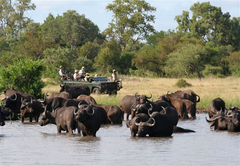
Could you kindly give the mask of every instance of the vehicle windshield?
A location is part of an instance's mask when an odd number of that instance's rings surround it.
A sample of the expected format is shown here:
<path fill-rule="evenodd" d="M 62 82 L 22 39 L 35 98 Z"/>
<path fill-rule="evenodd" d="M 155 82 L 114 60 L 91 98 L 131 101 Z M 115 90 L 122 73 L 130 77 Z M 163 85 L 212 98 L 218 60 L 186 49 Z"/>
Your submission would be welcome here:
<path fill-rule="evenodd" d="M 99 82 L 105 81 L 109 81 L 107 77 L 93 77 L 91 78 L 95 81 L 101 81 Z"/>

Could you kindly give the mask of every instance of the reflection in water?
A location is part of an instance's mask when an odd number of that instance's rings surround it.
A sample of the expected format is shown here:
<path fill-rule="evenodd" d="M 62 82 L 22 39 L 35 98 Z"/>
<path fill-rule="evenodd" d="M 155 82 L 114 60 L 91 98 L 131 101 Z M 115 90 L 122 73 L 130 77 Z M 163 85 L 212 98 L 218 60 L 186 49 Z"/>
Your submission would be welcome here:
<path fill-rule="evenodd" d="M 120 125 L 103 125 L 97 133 L 97 137 L 83 137 L 78 135 L 77 132 L 72 135 L 64 133 L 57 135 L 56 125 L 50 124 L 42 127 L 35 123 L 26 123 L 22 124 L 20 121 L 6 122 L 6 126 L 0 127 L 0 165 L 105 165 L 161 165 L 236 165 L 240 165 L 240 142 L 239 144 L 240 133 L 232 133 L 225 131 L 214 131 L 209 128 L 210 124 L 205 121 L 206 114 L 198 114 L 197 119 L 195 120 L 180 121 L 178 126 L 185 128 L 191 129 L 196 131 L 196 133 L 184 133 L 173 134 L 172 137 L 154 138 L 131 138 L 130 133 L 130 129 L 126 127 L 126 124 Z"/>

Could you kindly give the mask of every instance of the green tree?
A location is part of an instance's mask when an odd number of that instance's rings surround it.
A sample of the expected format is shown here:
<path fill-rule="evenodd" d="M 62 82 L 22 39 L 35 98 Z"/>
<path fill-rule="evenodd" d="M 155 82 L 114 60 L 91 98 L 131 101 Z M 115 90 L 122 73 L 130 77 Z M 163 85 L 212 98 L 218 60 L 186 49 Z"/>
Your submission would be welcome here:
<path fill-rule="evenodd" d="M 0 3 L 0 36 L 3 36 L 16 37 L 20 35 L 20 32 L 22 32 L 26 26 L 29 21 L 31 21 L 26 15 L 25 13 L 29 10 L 33 10 L 37 7 L 32 3 L 31 4 L 31 0 L 1 0 Z"/>
<path fill-rule="evenodd" d="M 133 62 L 138 69 L 139 70 L 143 72 L 150 71 L 155 73 L 159 76 L 163 76 L 164 72 L 163 70 L 164 64 L 166 60 L 166 56 L 161 56 L 161 54 L 159 48 L 160 47 L 155 48 L 151 46 L 146 45 L 140 50 L 135 59 L 133 59 Z"/>
<path fill-rule="evenodd" d="M 19 38 L 17 46 L 15 52 L 17 52 L 18 55 L 23 55 L 27 57 L 34 59 L 32 60 L 42 59 L 44 58 L 43 51 L 47 49 L 48 48 L 56 48 L 60 46 L 55 44 L 54 44 L 43 39 L 43 36 L 41 32 L 40 24 L 31 22 L 31 23 L 27 24 L 29 25 L 25 28 L 25 32 L 21 34 L 20 38 Z"/>
<path fill-rule="evenodd" d="M 86 43 L 89 42 L 93 42 L 95 39 L 102 38 L 101 34 L 99 33 L 99 29 L 97 25 L 96 25 L 90 20 L 85 17 L 85 15 L 80 15 L 74 10 L 68 10 L 67 12 L 63 13 L 63 16 L 57 16 L 55 19 L 52 14 L 48 14 L 50 15 L 46 18 L 46 20 L 42 25 L 42 32 L 45 40 L 52 42 L 58 43 L 62 46 L 66 46 L 70 48 L 75 51 L 77 50 L 77 47 L 81 46 Z"/>
<path fill-rule="evenodd" d="M 103 72 L 103 73 L 107 73 L 111 72 L 114 68 L 117 70 L 119 69 L 119 65 L 118 65 L 120 61 L 121 52 L 121 48 L 117 41 L 116 41 L 113 40 L 108 42 L 102 46 L 101 50 L 98 55 L 95 59 L 95 65 L 97 70 Z"/>
<path fill-rule="evenodd" d="M 104 32 L 104 33 L 110 41 L 111 40 L 117 40 L 120 44 L 123 53 L 124 53 L 127 46 L 132 44 L 133 45 L 138 42 L 141 41 L 145 40 L 146 37 L 151 33 L 155 31 L 153 26 L 152 25 L 153 22 L 154 24 L 155 16 L 150 14 L 152 12 L 156 11 L 156 8 L 151 6 L 151 5 L 143 0 L 114 0 L 113 3 L 107 5 L 106 7 L 107 11 L 109 11 L 113 12 L 113 18 L 109 26 Z M 132 51 L 131 49 L 128 50 Z"/>
<path fill-rule="evenodd" d="M 207 53 L 204 47 L 199 45 L 197 45 L 190 44 L 182 47 L 178 50 L 177 51 L 170 54 L 166 63 L 165 72 L 169 75 L 167 76 L 181 77 L 185 75 L 189 76 L 194 74 L 196 72 L 198 76 L 198 78 L 201 78 L 201 72 L 204 68 L 204 65 L 203 60 Z"/>
<path fill-rule="evenodd" d="M 36 97 L 40 97 L 42 94 L 42 88 L 44 87 L 44 83 L 41 78 L 42 78 L 43 71 L 45 70 L 44 64 L 42 60 L 32 61 L 34 60 L 28 59 L 24 59 L 20 60 L 17 60 L 13 62 L 13 64 L 8 66 L 8 68 L 2 67 L 0 69 L 0 89 L 1 91 L 5 89 L 10 87 L 14 87 L 16 90 L 34 95 Z"/>
<path fill-rule="evenodd" d="M 59 76 L 58 75 L 59 66 L 63 66 L 65 72 L 73 72 L 75 67 L 76 67 L 77 59 L 76 55 L 73 54 L 70 48 L 60 48 L 60 47 L 56 49 L 54 48 L 47 49 L 42 53 L 44 54 L 44 58 L 45 64 L 47 68 L 46 75 L 47 76 L 55 78 Z"/>
<path fill-rule="evenodd" d="M 233 33 L 239 36 L 239 30 L 240 26 L 239 21 L 240 19 L 233 18 L 233 22 L 230 18 L 231 17 L 229 13 L 228 12 L 223 14 L 221 8 L 210 5 L 210 2 L 206 2 L 200 3 L 199 2 L 193 4 L 190 9 L 192 12 L 192 18 L 189 17 L 189 12 L 187 11 L 183 11 L 181 15 L 176 16 L 175 19 L 177 21 L 178 25 L 177 29 L 180 34 L 186 35 L 197 38 L 197 39 L 201 39 L 205 42 L 210 42 L 210 41 L 214 42 L 215 46 L 227 45 L 235 43 L 239 43 L 239 37 L 237 37 L 234 41 Z"/>
<path fill-rule="evenodd" d="M 232 52 L 229 57 L 228 55 L 225 59 L 225 61 L 229 63 L 229 70 L 231 71 L 232 75 L 236 76 L 240 76 L 240 51 L 236 51 L 238 52 Z"/>
<path fill-rule="evenodd" d="M 100 51 L 100 47 L 97 43 L 93 42 L 89 42 L 85 43 L 81 48 L 80 46 L 77 52 L 77 56 L 82 57 L 84 57 L 94 62 L 94 58 L 97 56 L 99 51 Z"/>

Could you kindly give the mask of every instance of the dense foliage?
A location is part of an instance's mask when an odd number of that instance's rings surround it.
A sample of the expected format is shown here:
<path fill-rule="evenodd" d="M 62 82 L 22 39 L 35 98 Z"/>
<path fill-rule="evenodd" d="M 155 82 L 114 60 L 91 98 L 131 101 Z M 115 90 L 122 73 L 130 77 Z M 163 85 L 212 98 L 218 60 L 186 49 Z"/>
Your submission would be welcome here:
<path fill-rule="evenodd" d="M 231 75 L 240 76 L 240 56 L 239 52 L 240 48 L 240 18 L 233 17 L 228 13 L 223 13 L 220 7 L 211 6 L 210 2 L 195 3 L 191 6 L 190 11 L 183 11 L 181 15 L 177 15 L 175 19 L 178 24 L 176 31 L 172 30 L 165 32 L 161 30 L 155 30 L 153 26 L 155 19 L 154 13 L 156 9 L 144 0 L 114 0 L 110 5 L 106 6 L 106 10 L 113 13 L 113 18 L 107 29 L 100 33 L 98 26 L 96 25 L 83 14 L 81 15 L 73 10 L 69 10 L 55 18 L 50 12 L 43 24 L 36 23 L 28 18 L 25 13 L 29 10 L 34 10 L 36 6 L 30 0 L 0 1 L 1 6 L 0 23 L 0 62 L 2 70 L 9 71 L 16 65 L 19 71 L 24 70 L 17 62 L 20 59 L 28 58 L 33 62 L 31 66 L 40 60 L 47 69 L 42 73 L 46 77 L 57 77 L 59 66 L 62 66 L 66 72 L 72 72 L 76 69 L 80 69 L 84 65 L 87 72 L 100 74 L 110 76 L 111 71 L 115 69 L 121 74 L 128 74 L 142 76 L 181 77 L 196 77 L 200 78 L 214 75 L 220 77 Z M 17 77 L 11 77 L 11 84 L 17 84 L 17 80 L 13 79 L 23 78 L 19 72 Z M 2 77 L 7 79 L 7 75 L 2 73 Z M 1 80 L 3 85 L 5 80 Z M 27 92 L 27 89 L 21 89 Z M 41 92 L 37 92 L 36 96 Z M 31 73 L 30 70 L 25 70 Z"/>
<path fill-rule="evenodd" d="M 41 78 L 42 74 L 45 69 L 44 65 L 42 60 L 32 61 L 34 60 L 28 59 L 25 59 L 21 60 L 17 60 L 13 62 L 13 64 L 8 66 L 8 68 L 2 67 L 0 69 L 0 91 L 4 91 L 3 90 L 8 88 L 13 87 L 17 90 L 25 93 L 34 95 L 36 97 L 41 97 L 42 93 L 42 88 L 44 87 L 44 83 Z"/>

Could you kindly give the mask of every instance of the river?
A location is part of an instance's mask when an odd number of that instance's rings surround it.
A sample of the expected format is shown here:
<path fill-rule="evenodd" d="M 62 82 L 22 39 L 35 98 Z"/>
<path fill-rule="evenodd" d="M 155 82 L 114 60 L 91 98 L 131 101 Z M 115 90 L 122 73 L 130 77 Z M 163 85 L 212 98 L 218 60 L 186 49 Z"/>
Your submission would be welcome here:
<path fill-rule="evenodd" d="M 21 123 L 21 121 L 6 121 L 5 126 L 0 126 L 0 166 L 9 166 L 14 165 L 21 166 L 32 165 L 30 166 L 41 165 L 61 165 L 68 166 L 72 165 L 121 166 L 149 165 L 153 166 L 158 165 L 162 166 L 173 165 L 183 166 L 188 165 L 194 166 L 198 165 L 238 166 L 240 165 L 240 133 L 233 133 L 226 131 L 215 131 L 209 128 L 210 124 L 206 122 L 205 118 L 208 114 L 197 114 L 197 118 L 194 120 L 179 121 L 178 126 L 185 128 L 191 129 L 196 131 L 196 133 L 182 133 L 174 134 L 168 138 L 151 138 L 147 137 L 143 138 L 131 138 L 130 133 L 130 129 L 126 127 L 125 121 L 122 125 L 105 125 L 101 127 L 97 133 L 97 137 L 83 137 L 78 135 L 76 131 L 72 136 L 65 133 L 57 134 L 57 130 L 55 125 L 51 124 L 42 127 L 37 123 Z"/>

